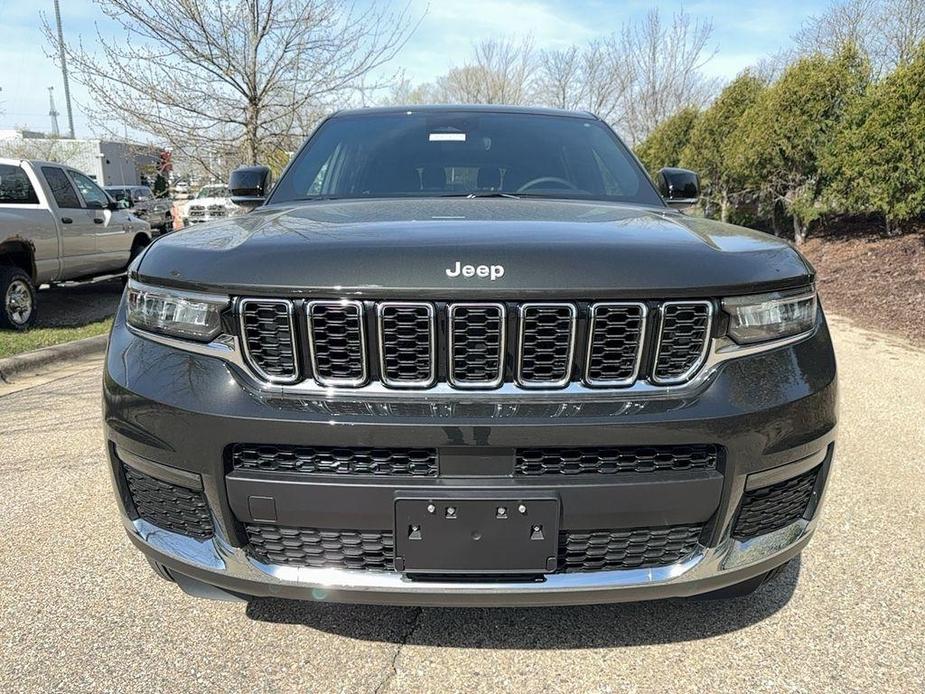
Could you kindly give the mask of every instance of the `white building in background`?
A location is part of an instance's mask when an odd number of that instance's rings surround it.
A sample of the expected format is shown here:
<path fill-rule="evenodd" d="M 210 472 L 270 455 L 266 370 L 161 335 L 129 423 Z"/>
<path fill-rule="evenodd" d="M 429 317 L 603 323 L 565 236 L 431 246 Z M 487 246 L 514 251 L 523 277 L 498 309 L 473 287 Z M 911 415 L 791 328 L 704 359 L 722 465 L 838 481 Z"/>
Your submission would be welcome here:
<path fill-rule="evenodd" d="M 26 130 L 0 130 L 0 156 L 6 157 L 60 162 L 84 172 L 101 185 L 139 185 L 143 183 L 142 176 L 146 176 L 150 185 L 161 162 L 161 149 L 149 145 L 93 139 L 73 139 L 49 138 L 45 134 Z"/>

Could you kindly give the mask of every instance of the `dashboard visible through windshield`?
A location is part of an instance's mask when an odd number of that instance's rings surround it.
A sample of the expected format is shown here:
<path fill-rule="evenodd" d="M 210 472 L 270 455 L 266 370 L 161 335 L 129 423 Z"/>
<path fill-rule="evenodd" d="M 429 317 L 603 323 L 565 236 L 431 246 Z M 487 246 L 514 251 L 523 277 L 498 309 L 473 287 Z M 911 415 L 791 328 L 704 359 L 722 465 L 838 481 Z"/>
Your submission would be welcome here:
<path fill-rule="evenodd" d="M 295 159 L 274 190 L 269 203 L 316 199 L 442 196 L 465 197 L 537 197 L 606 200 L 662 206 L 659 195 L 629 151 L 603 122 L 590 118 L 527 113 L 424 111 L 375 113 L 336 116 L 323 123 Z"/>

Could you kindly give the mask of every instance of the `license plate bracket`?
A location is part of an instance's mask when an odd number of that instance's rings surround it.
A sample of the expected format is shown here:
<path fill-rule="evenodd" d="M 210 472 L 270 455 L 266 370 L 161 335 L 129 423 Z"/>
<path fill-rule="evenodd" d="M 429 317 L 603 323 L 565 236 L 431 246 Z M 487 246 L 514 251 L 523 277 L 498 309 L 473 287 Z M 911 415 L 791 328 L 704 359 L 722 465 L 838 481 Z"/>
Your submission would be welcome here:
<path fill-rule="evenodd" d="M 555 571 L 558 540 L 559 501 L 556 497 L 518 498 L 487 495 L 432 497 L 398 495 L 395 501 L 395 569 L 407 574 L 542 574 Z"/>

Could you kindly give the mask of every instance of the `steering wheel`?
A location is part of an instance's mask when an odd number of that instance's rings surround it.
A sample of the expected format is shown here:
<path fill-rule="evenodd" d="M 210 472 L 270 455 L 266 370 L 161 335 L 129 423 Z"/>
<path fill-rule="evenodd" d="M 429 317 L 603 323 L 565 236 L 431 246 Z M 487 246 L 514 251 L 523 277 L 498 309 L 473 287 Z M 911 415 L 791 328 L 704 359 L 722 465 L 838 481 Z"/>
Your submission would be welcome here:
<path fill-rule="evenodd" d="M 515 192 L 518 193 L 522 193 L 526 192 L 530 189 L 544 183 L 555 183 L 572 190 L 580 190 L 573 183 L 565 179 L 557 177 L 540 177 L 531 180 L 519 187 Z"/>

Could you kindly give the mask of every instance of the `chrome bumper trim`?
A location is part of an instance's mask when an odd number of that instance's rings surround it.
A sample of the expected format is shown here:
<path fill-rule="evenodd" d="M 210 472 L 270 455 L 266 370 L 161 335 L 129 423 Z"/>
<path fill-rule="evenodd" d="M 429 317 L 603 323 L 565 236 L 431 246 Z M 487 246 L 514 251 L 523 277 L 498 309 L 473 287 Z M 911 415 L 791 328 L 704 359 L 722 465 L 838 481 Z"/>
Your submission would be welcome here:
<path fill-rule="evenodd" d="M 815 521 L 800 520 L 771 533 L 746 541 L 739 541 L 728 538 L 715 548 L 699 547 L 686 561 L 663 567 L 616 571 L 550 574 L 540 580 L 519 582 L 485 583 L 409 580 L 398 572 L 297 567 L 263 564 L 249 557 L 242 549 L 230 546 L 222 537 L 201 541 L 161 529 L 141 519 L 133 521 L 126 519 L 126 529 L 146 546 L 163 555 L 221 576 L 270 585 L 305 588 L 306 598 L 323 599 L 327 591 L 339 591 L 436 595 L 501 596 L 606 591 L 691 583 L 719 576 L 724 572 L 741 569 L 767 560 L 785 551 L 801 540 L 808 540 L 814 529 Z"/>

